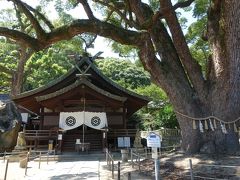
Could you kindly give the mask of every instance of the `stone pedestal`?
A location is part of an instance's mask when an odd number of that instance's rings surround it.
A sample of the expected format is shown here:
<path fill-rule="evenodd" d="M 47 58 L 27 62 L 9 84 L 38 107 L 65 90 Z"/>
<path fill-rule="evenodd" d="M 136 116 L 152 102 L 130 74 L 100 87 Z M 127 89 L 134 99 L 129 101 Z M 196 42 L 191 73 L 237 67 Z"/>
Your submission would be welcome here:
<path fill-rule="evenodd" d="M 123 162 L 128 162 L 128 153 L 129 153 L 128 149 L 121 149 L 122 161 Z"/>
<path fill-rule="evenodd" d="M 26 154 L 24 158 L 23 156 L 22 159 L 21 158 L 19 162 L 20 162 L 19 166 L 20 164 L 20 168 L 26 168 L 27 164 L 27 158 Z"/>

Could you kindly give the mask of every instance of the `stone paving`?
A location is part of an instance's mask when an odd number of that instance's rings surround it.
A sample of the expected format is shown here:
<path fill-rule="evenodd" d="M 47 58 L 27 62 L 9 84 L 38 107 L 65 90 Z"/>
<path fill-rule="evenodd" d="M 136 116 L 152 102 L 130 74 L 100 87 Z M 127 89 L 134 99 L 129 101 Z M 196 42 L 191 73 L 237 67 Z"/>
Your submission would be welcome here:
<path fill-rule="evenodd" d="M 99 155 L 89 154 L 90 155 L 78 156 L 74 159 L 69 159 L 58 161 L 49 161 L 47 165 L 46 161 L 41 163 L 40 170 L 39 167 L 39 162 L 33 161 L 28 162 L 27 174 L 25 177 L 25 169 L 19 167 L 19 162 L 10 162 L 8 167 L 7 180 L 86 180 L 108 180 L 112 179 L 112 174 L 107 167 L 107 165 L 104 159 L 104 155 L 102 154 Z M 137 173 L 130 167 L 129 163 L 124 163 L 126 164 L 121 164 L 121 179 L 127 179 L 127 172 L 132 171 L 132 179 L 145 180 L 152 179 L 144 176 L 141 176 Z M 6 162 L 4 164 L 3 160 L 0 160 L 0 180 L 3 180 L 5 172 Z M 117 167 L 116 165 L 118 161 L 115 161 L 115 167 L 116 169 L 114 175 L 114 179 L 117 179 Z M 120 157 L 118 156 L 116 159 Z"/>

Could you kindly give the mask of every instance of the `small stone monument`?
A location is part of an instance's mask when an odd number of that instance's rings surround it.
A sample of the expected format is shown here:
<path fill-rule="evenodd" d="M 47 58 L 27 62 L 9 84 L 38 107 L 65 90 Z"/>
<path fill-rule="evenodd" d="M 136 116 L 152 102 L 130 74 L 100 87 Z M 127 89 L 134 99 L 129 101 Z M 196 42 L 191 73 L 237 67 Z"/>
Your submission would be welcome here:
<path fill-rule="evenodd" d="M 138 128 L 135 136 L 134 144 L 133 147 L 138 148 L 143 148 L 143 145 L 141 143 L 141 135 L 139 130 Z"/>
<path fill-rule="evenodd" d="M 25 136 L 24 132 L 20 132 L 18 133 L 17 144 L 14 149 L 16 151 L 20 151 L 28 149 L 26 147 L 26 143 Z"/>
<path fill-rule="evenodd" d="M 19 156 L 14 158 L 19 159 L 20 165 L 21 168 L 25 168 L 27 164 L 27 160 L 26 151 L 27 151 L 26 144 L 25 136 L 24 132 L 19 132 L 18 134 L 17 143 L 13 151 L 14 152 L 18 152 L 19 154 L 17 155 Z"/>

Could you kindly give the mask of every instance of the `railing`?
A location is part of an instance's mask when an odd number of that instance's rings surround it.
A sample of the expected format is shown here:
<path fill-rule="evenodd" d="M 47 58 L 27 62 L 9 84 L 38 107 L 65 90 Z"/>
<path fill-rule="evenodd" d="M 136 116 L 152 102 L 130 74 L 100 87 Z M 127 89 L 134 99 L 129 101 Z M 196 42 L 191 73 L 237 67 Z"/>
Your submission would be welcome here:
<path fill-rule="evenodd" d="M 145 157 L 138 152 L 133 149 L 131 149 L 131 155 L 130 153 L 131 159 L 131 164 L 133 169 L 134 165 L 137 165 L 138 167 L 138 171 L 141 171 L 141 159 L 145 159 L 147 157 L 145 156 Z M 135 163 L 134 161 L 135 158 Z M 144 154 L 146 155 L 148 154 Z"/>
<path fill-rule="evenodd" d="M 106 161 L 108 166 L 112 173 L 112 179 L 114 179 L 114 162 L 113 155 L 108 151 L 110 150 L 106 149 Z"/>
<path fill-rule="evenodd" d="M 40 139 L 49 138 L 53 138 L 57 137 L 58 133 L 58 131 L 54 130 L 25 130 L 25 135 L 26 139 L 37 139 L 35 138 Z"/>
<path fill-rule="evenodd" d="M 8 152 L 0 153 L 0 156 L 4 155 L 3 156 L 3 163 L 4 161 L 4 164 L 7 159 L 5 170 L 4 176 L 4 180 L 8 179 L 7 178 L 7 176 L 10 160 L 12 156 L 19 155 L 24 156 L 21 160 L 20 158 L 20 163 L 22 162 L 24 164 L 25 170 L 25 176 L 27 175 L 28 163 L 32 158 L 32 160 L 38 158 L 39 158 L 39 163 L 38 167 L 40 170 L 42 158 L 43 155 L 47 155 L 47 165 L 49 161 L 49 153 L 54 153 L 54 161 L 55 159 L 55 154 L 56 154 L 55 150 L 50 150 L 52 151 L 39 151 L 17 152 Z M 38 155 L 35 154 L 39 153 L 38 154 Z"/>
<path fill-rule="evenodd" d="M 110 150 L 106 149 L 106 159 L 107 165 L 111 171 L 112 173 L 112 179 L 114 179 L 114 170 L 115 172 L 114 162 L 113 155 L 108 151 Z M 117 166 L 117 180 L 120 180 L 120 173 L 121 175 L 120 168 L 120 161 L 118 161 Z"/>
<path fill-rule="evenodd" d="M 115 130 L 111 130 L 108 132 L 108 136 L 110 137 L 114 137 L 125 136 L 135 137 L 137 129 L 113 129 Z"/>
<path fill-rule="evenodd" d="M 181 137 L 181 130 L 179 129 L 173 129 L 163 128 L 165 129 L 154 130 L 153 132 L 157 133 L 157 134 L 162 136 L 163 137 Z M 149 132 L 150 131 L 139 131 L 141 132 L 141 136 L 142 138 L 146 138 Z"/>
<path fill-rule="evenodd" d="M 215 171 L 217 167 L 218 168 L 239 168 L 239 165 L 224 165 L 206 164 L 200 163 L 193 165 L 192 161 L 193 160 L 189 159 L 189 168 L 185 169 L 187 172 L 183 174 L 184 173 L 178 173 L 172 172 L 174 173 L 164 172 L 165 173 L 175 175 L 176 177 L 183 178 L 188 178 L 192 180 L 197 179 L 214 180 L 212 179 L 225 180 L 223 177 L 221 179 L 220 176 L 226 175 L 224 174 L 218 176 L 220 177 L 208 177 L 212 175 L 205 175 L 196 167 L 213 167 Z M 149 148 L 144 148 L 144 152 L 143 149 L 136 149 L 132 148 L 131 151 L 131 164 L 134 169 L 135 164 L 136 165 L 139 172 L 143 172 L 144 170 L 140 168 L 143 167 L 141 163 L 142 160 L 147 159 L 153 162 L 154 164 L 154 159 L 153 159 L 148 155 L 150 155 L 149 150 Z M 164 160 L 164 162 L 170 163 L 174 163 L 174 161 L 168 160 Z M 228 174 L 229 177 L 226 178 L 232 177 L 236 177 L 236 174 Z M 159 153 L 159 157 L 163 156 L 162 155 L 162 153 L 160 150 Z M 144 153 L 140 153 L 136 150 L 138 150 L 142 151 Z M 163 147 L 163 149 L 166 148 L 172 148 L 170 147 Z M 161 159 L 160 157 L 159 161 Z"/>

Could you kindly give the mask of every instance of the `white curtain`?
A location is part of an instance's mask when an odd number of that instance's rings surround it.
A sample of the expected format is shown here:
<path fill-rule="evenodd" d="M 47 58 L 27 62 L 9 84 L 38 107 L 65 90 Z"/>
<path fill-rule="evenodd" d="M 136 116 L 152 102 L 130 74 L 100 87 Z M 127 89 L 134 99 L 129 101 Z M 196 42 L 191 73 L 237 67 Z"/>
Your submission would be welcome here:
<path fill-rule="evenodd" d="M 85 120 L 84 124 L 88 126 L 89 127 L 96 129 L 101 129 L 108 126 L 107 121 L 106 113 L 104 112 L 99 113 L 97 112 L 85 112 Z"/>
<path fill-rule="evenodd" d="M 79 112 L 60 112 L 60 114 L 59 127 L 63 129 L 64 130 L 70 130 L 78 127 L 82 125 L 83 123 L 83 117 L 84 119 L 83 113 Z"/>
<path fill-rule="evenodd" d="M 108 126 L 107 121 L 106 113 L 104 112 L 99 113 L 97 112 L 86 112 L 82 111 L 84 112 L 61 112 L 60 114 L 59 127 L 63 129 L 64 130 L 70 130 L 78 127 L 84 124 L 89 127 L 96 129 L 101 129 Z"/>

